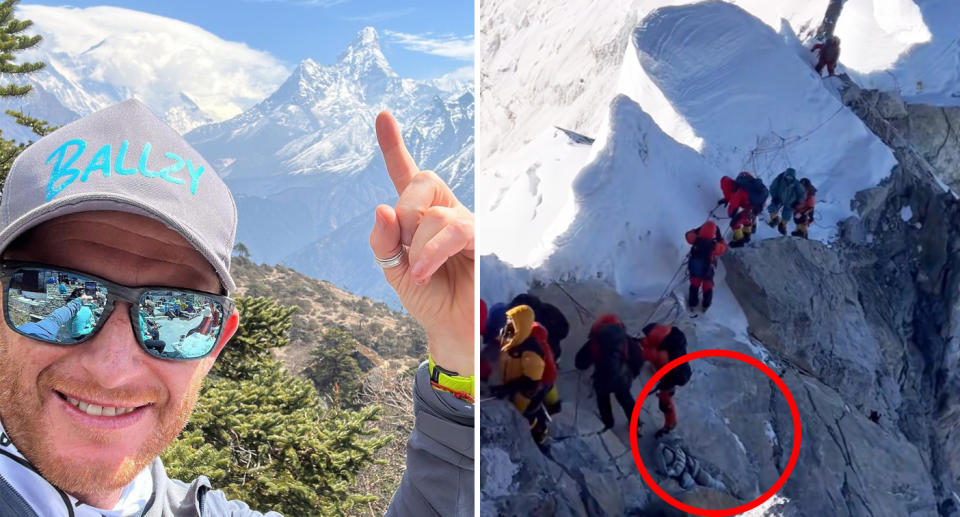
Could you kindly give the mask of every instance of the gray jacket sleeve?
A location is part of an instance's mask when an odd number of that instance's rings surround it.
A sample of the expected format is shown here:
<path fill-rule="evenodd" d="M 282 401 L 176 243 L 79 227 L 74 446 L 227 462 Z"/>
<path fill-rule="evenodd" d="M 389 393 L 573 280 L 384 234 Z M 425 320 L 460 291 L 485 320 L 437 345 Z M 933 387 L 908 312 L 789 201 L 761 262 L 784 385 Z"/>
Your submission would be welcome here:
<path fill-rule="evenodd" d="M 153 479 L 155 492 L 141 517 L 282 517 L 280 513 L 270 512 L 264 514 L 251 510 L 245 503 L 228 499 L 221 490 L 212 490 L 208 478 L 200 476 L 189 485 L 178 480 L 168 478 L 161 459 L 157 458 L 150 466 Z"/>
<path fill-rule="evenodd" d="M 446 392 L 435 390 L 430 383 L 428 364 L 423 362 L 416 373 L 414 384 L 414 402 L 415 424 L 407 445 L 406 470 L 385 517 L 419 517 L 424 516 L 467 517 L 473 515 L 474 457 L 474 444 L 473 405 Z"/>

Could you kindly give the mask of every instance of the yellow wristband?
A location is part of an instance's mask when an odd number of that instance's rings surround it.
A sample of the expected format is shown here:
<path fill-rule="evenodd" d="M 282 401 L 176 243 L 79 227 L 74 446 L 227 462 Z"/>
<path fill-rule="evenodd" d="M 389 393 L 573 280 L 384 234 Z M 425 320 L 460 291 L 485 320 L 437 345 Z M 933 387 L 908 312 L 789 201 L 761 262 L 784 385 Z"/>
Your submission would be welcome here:
<path fill-rule="evenodd" d="M 467 377 L 460 376 L 455 372 L 449 371 L 435 364 L 432 357 L 428 357 L 430 378 L 432 386 L 436 389 L 449 392 L 472 403 L 474 395 L 474 376 Z"/>

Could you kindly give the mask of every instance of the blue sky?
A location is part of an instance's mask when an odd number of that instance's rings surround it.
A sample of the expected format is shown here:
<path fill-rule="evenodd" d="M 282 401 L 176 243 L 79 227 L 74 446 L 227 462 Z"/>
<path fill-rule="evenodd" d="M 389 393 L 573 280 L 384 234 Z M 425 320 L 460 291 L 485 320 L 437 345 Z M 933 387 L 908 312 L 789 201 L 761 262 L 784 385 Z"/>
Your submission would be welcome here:
<path fill-rule="evenodd" d="M 308 57 L 322 63 L 331 63 L 362 27 L 372 25 L 380 32 L 382 50 L 394 69 L 403 77 L 421 79 L 437 77 L 473 64 L 471 55 L 474 27 L 474 0 L 410 0 L 404 1 L 368 0 L 166 0 L 162 2 L 143 0 L 69 0 L 26 0 L 22 4 L 87 7 L 101 5 L 124 7 L 177 19 L 196 25 L 224 39 L 242 42 L 253 48 L 266 51 L 291 66 Z"/>

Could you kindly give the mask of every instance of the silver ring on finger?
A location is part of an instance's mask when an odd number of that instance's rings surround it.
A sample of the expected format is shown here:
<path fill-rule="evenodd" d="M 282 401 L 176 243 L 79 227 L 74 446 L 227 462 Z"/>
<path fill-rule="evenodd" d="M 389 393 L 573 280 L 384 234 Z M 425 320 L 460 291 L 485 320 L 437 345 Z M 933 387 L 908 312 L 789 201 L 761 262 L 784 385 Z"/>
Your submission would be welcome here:
<path fill-rule="evenodd" d="M 400 251 L 395 255 L 391 257 L 384 259 L 375 256 L 375 260 L 380 267 L 384 269 L 388 269 L 393 268 L 399 266 L 403 262 L 403 258 L 405 253 L 402 247 L 401 247 Z"/>

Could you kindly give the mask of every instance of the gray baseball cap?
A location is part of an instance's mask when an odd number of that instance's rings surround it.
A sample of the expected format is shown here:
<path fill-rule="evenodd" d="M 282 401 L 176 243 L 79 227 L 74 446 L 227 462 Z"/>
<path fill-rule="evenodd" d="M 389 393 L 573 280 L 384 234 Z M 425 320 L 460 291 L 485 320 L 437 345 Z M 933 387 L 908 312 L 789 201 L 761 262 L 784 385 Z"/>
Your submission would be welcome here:
<path fill-rule="evenodd" d="M 34 226 L 57 217 L 80 212 L 108 210 L 138 214 L 158 220 L 181 235 L 207 259 L 216 271 L 226 293 L 234 291 L 235 285 L 229 270 L 237 223 L 236 207 L 230 191 L 214 170 L 177 132 L 155 116 L 147 107 L 137 100 L 130 100 L 102 110 L 62 127 L 29 146 L 15 161 L 7 178 L 0 201 L 0 252 L 17 237 Z"/>

